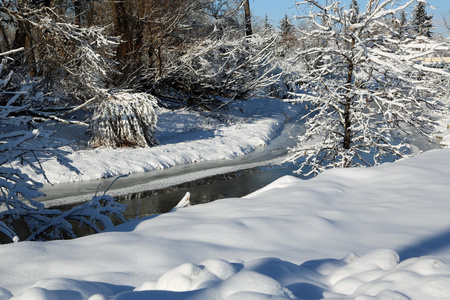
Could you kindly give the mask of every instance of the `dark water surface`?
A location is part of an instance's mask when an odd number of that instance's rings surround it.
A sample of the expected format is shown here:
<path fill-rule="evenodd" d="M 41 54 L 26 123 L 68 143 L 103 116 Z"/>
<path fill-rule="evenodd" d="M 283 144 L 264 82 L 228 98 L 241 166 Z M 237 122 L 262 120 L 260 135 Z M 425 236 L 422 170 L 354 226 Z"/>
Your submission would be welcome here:
<path fill-rule="evenodd" d="M 184 196 L 188 191 L 191 195 L 190 200 L 192 205 L 207 203 L 218 199 L 240 197 L 247 195 L 265 186 L 279 178 L 285 175 L 291 175 L 295 168 L 293 164 L 269 167 L 261 167 L 230 173 L 218 175 L 189 182 L 159 190 L 147 191 L 129 194 L 116 197 L 120 203 L 126 204 L 128 207 L 125 214 L 127 218 L 143 217 L 157 213 L 164 213 L 170 211 Z"/>

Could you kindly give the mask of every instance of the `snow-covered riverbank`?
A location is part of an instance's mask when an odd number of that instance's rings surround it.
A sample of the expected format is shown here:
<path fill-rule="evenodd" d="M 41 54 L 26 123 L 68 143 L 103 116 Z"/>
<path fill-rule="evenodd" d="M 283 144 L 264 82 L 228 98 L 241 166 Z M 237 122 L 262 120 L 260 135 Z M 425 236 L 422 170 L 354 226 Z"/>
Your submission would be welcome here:
<path fill-rule="evenodd" d="M 264 98 L 245 101 L 237 101 L 229 104 L 229 122 L 225 124 L 196 112 L 184 110 L 176 111 L 161 109 L 159 116 L 157 135 L 161 145 L 153 148 L 133 149 L 103 149 L 87 150 L 78 145 L 86 142 L 78 129 L 63 129 L 61 135 L 69 139 L 73 136 L 77 136 L 79 144 L 71 146 L 77 150 L 67 156 L 81 173 L 77 174 L 60 164 L 55 160 L 43 161 L 43 167 L 46 171 L 49 180 L 53 183 L 84 181 L 116 176 L 131 173 L 137 173 L 144 172 L 197 162 L 235 158 L 252 152 L 256 147 L 267 144 L 276 134 L 285 121 L 295 116 L 301 111 L 301 105 L 295 105 L 275 99 L 268 99 Z M 32 175 L 33 171 L 29 169 L 24 169 Z"/>
<path fill-rule="evenodd" d="M 450 149 L 430 151 L 412 158 L 371 168 L 331 170 L 307 181 L 288 176 L 244 198 L 219 200 L 208 204 L 185 208 L 173 213 L 151 217 L 120 226 L 113 231 L 69 241 L 39 242 L 24 242 L 0 246 L 0 299 L 8 299 L 14 294 L 14 300 L 83 299 L 275 299 L 450 299 L 450 220 L 447 215 L 450 210 Z"/>

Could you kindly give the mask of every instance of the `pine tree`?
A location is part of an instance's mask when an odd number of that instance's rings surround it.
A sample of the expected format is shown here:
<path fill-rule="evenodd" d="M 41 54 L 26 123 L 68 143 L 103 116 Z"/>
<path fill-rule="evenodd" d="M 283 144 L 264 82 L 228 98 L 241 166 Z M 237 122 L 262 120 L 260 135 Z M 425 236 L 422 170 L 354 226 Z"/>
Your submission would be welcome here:
<path fill-rule="evenodd" d="M 400 26 L 405 26 L 407 23 L 408 22 L 407 15 L 406 11 L 401 11 L 400 16 Z"/>
<path fill-rule="evenodd" d="M 352 3 L 350 4 L 351 14 L 351 23 L 355 24 L 356 23 L 357 23 L 359 15 L 359 5 L 357 1 L 358 0 L 352 0 Z"/>
<path fill-rule="evenodd" d="M 432 35 L 432 27 L 433 29 L 432 20 L 433 16 L 432 15 L 428 15 L 425 8 L 426 7 L 426 3 L 422 2 L 418 2 L 415 6 L 413 13 L 413 18 L 412 22 L 415 27 L 414 32 L 421 36 L 431 37 Z"/>
<path fill-rule="evenodd" d="M 279 23 L 279 25 L 280 33 L 283 38 L 288 36 L 292 34 L 294 31 L 294 27 L 291 22 L 287 14 L 285 14 L 285 16 Z"/>
<path fill-rule="evenodd" d="M 269 31 L 273 29 L 273 27 L 271 23 L 270 22 L 268 15 L 266 13 L 264 21 L 264 29 L 265 31 Z"/>
<path fill-rule="evenodd" d="M 287 14 L 285 16 L 279 23 L 280 34 L 282 47 L 282 56 L 286 54 L 284 53 L 289 49 L 294 48 L 297 44 L 297 39 L 295 33 L 295 28 Z"/>

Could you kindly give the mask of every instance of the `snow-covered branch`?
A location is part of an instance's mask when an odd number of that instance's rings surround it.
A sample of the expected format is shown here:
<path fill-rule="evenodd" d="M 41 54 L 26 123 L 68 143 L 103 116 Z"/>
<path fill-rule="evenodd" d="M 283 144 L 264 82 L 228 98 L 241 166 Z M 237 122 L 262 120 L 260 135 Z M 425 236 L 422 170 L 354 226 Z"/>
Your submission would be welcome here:
<path fill-rule="evenodd" d="M 43 181 L 48 181 L 41 162 L 50 158 L 55 159 L 73 173 L 79 171 L 72 166 L 65 152 L 60 149 L 67 141 L 53 137 L 54 132 L 43 128 L 34 128 L 33 116 L 26 116 L 33 112 L 29 105 L 17 105 L 16 99 L 8 101 L 5 105 L 0 105 L 0 237 L 3 241 L 5 237 L 12 241 L 18 241 L 18 236 L 27 240 L 75 237 L 70 220 L 75 220 L 97 231 L 108 228 L 112 224 L 108 216 L 113 215 L 121 221 L 125 221 L 121 214 L 125 208 L 107 195 L 96 197 L 89 202 L 64 213 L 59 210 L 45 208 L 43 204 L 33 199 L 45 196 L 40 190 L 44 184 L 34 179 L 17 167 L 19 165 L 27 165 L 31 168 L 29 172 L 33 172 L 40 176 Z M 23 232 L 17 231 L 20 227 L 28 228 Z M 0 94 L 4 87 L 0 86 Z M 5 60 L 2 64 L 4 68 Z"/>
<path fill-rule="evenodd" d="M 437 111 L 448 109 L 437 100 L 444 95 L 438 82 L 447 82 L 450 77 L 450 70 L 430 68 L 423 64 L 425 57 L 437 58 L 448 46 L 426 38 L 399 34 L 407 29 L 391 30 L 392 24 L 398 27 L 400 23 L 387 17 L 402 11 L 417 1 L 410 1 L 400 6 L 394 6 L 395 0 L 377 1 L 368 1 L 366 11 L 353 18 L 352 9 L 344 11 L 337 1 L 329 1 L 327 6 L 320 6 L 315 0 L 305 0 L 304 4 L 315 7 L 304 18 L 309 21 L 309 28 L 316 28 L 303 36 L 310 40 L 312 35 L 321 42 L 298 53 L 306 59 L 309 70 L 300 80 L 303 86 L 304 94 L 299 94 L 299 101 L 309 101 L 315 109 L 306 122 L 307 131 L 305 135 L 299 138 L 299 145 L 292 150 L 292 160 L 299 160 L 301 168 L 298 173 L 309 174 L 319 172 L 330 167 L 368 166 L 408 155 L 411 147 L 406 138 L 412 135 L 421 137 L 431 142 L 435 123 L 433 118 Z M 421 44 L 419 48 L 413 45 Z"/>
<path fill-rule="evenodd" d="M 196 105 L 203 106 L 202 102 L 206 104 L 209 96 L 220 96 L 235 99 L 246 99 L 260 89 L 274 84 L 281 74 L 275 72 L 276 66 L 272 52 L 273 38 L 266 38 L 256 35 L 238 38 L 226 35 L 218 39 L 209 38 L 195 45 L 187 51 L 185 55 L 178 57 L 172 64 L 173 68 L 167 68 L 168 75 L 160 80 L 161 85 L 168 84 L 177 89 L 181 89 Z"/>

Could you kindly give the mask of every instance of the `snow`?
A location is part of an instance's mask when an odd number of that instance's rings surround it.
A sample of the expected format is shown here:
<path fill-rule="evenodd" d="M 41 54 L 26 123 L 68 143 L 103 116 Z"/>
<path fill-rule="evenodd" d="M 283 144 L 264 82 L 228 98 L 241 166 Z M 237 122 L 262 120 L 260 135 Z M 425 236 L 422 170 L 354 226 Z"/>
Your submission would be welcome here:
<path fill-rule="evenodd" d="M 278 131 L 287 120 L 298 115 L 302 107 L 286 102 L 282 103 L 276 99 L 255 99 L 240 101 L 229 105 L 229 122 L 221 124 L 218 120 L 190 111 L 174 112 L 163 108 L 158 116 L 158 124 L 157 137 L 161 145 L 156 147 L 135 149 L 136 148 L 104 149 L 83 149 L 83 145 L 72 145 L 73 152 L 66 157 L 73 161 L 73 166 L 79 170 L 80 174 L 73 173 L 55 160 L 42 161 L 42 166 L 46 170 L 48 179 L 54 184 L 69 182 L 78 182 L 118 176 L 130 173 L 140 173 L 198 162 L 229 159 L 247 154 L 255 150 L 258 146 L 265 145 L 276 135 Z M 79 130 L 62 129 L 60 135 L 70 140 L 72 136 L 80 137 Z M 29 174 L 33 174 L 32 169 L 22 166 L 18 162 L 13 166 L 22 169 Z M 34 178 L 42 181 L 43 179 L 35 175 Z"/>
<path fill-rule="evenodd" d="M 450 299 L 450 218 L 448 218 L 450 186 L 450 148 L 428 151 L 415 157 L 370 168 L 329 170 L 310 180 L 302 180 L 292 176 L 283 177 L 262 189 L 242 198 L 224 199 L 207 204 L 182 208 L 167 214 L 153 216 L 116 227 L 110 231 L 73 240 L 45 242 L 22 242 L 0 246 L 0 299 L 91 299 L 300 299 Z"/>

